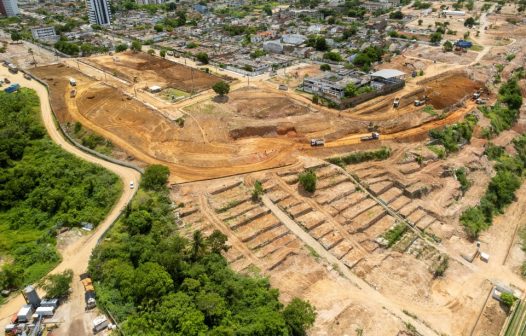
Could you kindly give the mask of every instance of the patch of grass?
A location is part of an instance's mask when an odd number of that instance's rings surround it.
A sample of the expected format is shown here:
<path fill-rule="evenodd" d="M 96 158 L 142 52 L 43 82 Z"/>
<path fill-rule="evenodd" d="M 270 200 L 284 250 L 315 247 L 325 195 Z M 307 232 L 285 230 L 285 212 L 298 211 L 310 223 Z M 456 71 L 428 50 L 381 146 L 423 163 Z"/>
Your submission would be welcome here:
<path fill-rule="evenodd" d="M 386 245 L 389 247 L 393 246 L 402 236 L 407 230 L 407 228 L 406 224 L 402 223 L 398 223 L 398 224 L 394 226 L 394 227 L 383 234 L 383 238 L 387 240 L 388 244 Z"/>
<path fill-rule="evenodd" d="M 187 92 L 173 88 L 166 88 L 160 93 L 160 97 L 165 100 L 170 101 L 175 101 L 182 98 L 190 96 L 191 95 Z"/>
<path fill-rule="evenodd" d="M 242 200 L 232 200 L 215 211 L 218 213 L 222 213 L 227 211 L 235 207 L 243 202 Z"/>
<path fill-rule="evenodd" d="M 311 246 L 307 245 L 306 246 L 307 250 L 309 251 L 309 255 L 313 257 L 317 260 L 321 259 L 320 258 L 320 256 Z"/>
<path fill-rule="evenodd" d="M 443 146 L 429 145 L 427 147 L 438 156 L 439 159 L 443 159 L 445 158 L 447 154 L 445 149 Z"/>

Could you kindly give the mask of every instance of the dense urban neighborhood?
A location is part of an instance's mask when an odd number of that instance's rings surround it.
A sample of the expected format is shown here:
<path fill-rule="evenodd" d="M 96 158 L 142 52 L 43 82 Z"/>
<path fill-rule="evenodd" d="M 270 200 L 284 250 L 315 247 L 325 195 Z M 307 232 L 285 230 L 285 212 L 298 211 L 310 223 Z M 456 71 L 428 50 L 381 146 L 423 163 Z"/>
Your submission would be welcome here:
<path fill-rule="evenodd" d="M 513 336 L 526 334 L 526 108 L 522 102 L 526 91 L 526 0 L 274 0 L 0 0 L 0 333 L 7 335 L 53 336 L 86 335 L 278 335 Z"/>

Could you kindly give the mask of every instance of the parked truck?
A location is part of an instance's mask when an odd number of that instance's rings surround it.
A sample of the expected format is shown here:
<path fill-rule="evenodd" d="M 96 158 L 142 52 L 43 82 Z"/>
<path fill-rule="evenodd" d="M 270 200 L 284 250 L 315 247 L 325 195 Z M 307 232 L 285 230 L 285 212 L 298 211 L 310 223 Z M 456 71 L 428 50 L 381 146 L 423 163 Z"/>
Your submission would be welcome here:
<path fill-rule="evenodd" d="M 86 303 L 85 309 L 88 310 L 93 308 L 96 306 L 95 291 L 90 275 L 88 273 L 80 274 L 80 278 L 85 290 L 85 305 Z"/>
<path fill-rule="evenodd" d="M 16 74 L 18 73 L 18 67 L 15 65 L 11 63 L 8 64 L 8 69 L 11 73 Z"/>
<path fill-rule="evenodd" d="M 362 137 L 360 139 L 361 141 L 378 140 L 380 136 L 381 135 L 377 132 L 372 132 L 371 135 Z"/>
<path fill-rule="evenodd" d="M 323 139 L 311 139 L 310 143 L 312 147 L 320 146 L 324 146 L 325 142 L 325 140 Z"/>
<path fill-rule="evenodd" d="M 95 334 L 103 330 L 107 327 L 108 327 L 109 323 L 108 319 L 104 315 L 100 315 L 102 316 L 99 316 L 93 320 L 93 331 Z"/>
<path fill-rule="evenodd" d="M 12 93 L 18 91 L 20 89 L 20 85 L 15 83 L 16 84 L 13 84 L 3 90 L 7 93 Z"/>

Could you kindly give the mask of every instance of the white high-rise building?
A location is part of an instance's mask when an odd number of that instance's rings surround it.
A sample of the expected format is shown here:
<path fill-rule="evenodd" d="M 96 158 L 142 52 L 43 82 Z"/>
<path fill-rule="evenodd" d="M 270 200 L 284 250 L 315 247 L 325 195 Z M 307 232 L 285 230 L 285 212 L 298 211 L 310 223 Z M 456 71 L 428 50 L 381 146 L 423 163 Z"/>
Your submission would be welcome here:
<path fill-rule="evenodd" d="M 89 20 L 91 24 L 107 25 L 111 24 L 111 13 L 109 4 L 107 0 L 87 0 L 87 7 Z"/>
<path fill-rule="evenodd" d="M 0 0 L 0 16 L 5 16 L 9 17 L 18 15 L 20 13 L 17 5 L 17 1 L 15 0 Z"/>

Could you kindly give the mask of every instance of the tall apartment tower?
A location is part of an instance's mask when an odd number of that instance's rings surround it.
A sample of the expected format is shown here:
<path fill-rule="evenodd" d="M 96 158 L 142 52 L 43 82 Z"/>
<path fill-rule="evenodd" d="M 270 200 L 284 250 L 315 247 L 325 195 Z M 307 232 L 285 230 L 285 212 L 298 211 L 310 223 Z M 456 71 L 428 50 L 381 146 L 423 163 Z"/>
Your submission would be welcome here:
<path fill-rule="evenodd" d="M 9 17 L 18 15 L 20 13 L 17 5 L 17 1 L 15 0 L 0 0 L 0 16 L 5 16 Z"/>
<path fill-rule="evenodd" d="M 109 4 L 108 0 L 87 0 L 87 7 L 89 20 L 91 24 L 107 25 L 111 24 L 111 13 Z M 1 2 L 5 0 L 0 0 Z"/>

